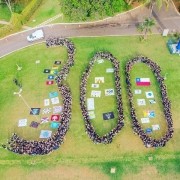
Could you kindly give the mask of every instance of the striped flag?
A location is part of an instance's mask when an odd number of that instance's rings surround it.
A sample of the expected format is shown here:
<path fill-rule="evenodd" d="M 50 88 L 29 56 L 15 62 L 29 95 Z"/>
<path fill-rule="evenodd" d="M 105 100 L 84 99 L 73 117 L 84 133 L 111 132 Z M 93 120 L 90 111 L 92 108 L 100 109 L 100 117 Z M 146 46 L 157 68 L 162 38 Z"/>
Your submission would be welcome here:
<path fill-rule="evenodd" d="M 150 78 L 136 78 L 136 85 L 139 86 L 150 86 Z"/>
<path fill-rule="evenodd" d="M 50 85 L 54 84 L 54 81 L 46 81 L 46 85 Z"/>

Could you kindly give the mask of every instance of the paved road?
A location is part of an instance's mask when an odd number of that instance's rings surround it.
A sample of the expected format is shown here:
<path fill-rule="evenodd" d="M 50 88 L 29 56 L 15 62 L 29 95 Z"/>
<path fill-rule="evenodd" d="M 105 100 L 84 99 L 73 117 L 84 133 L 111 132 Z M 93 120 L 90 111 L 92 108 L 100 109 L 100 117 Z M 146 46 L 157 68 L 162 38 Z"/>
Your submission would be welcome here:
<path fill-rule="evenodd" d="M 148 16 L 149 12 L 148 8 L 143 6 L 128 12 L 124 13 L 114 17 L 101 21 L 88 23 L 66 24 L 58 24 L 45 26 L 41 29 L 43 29 L 46 37 L 50 36 L 50 35 L 66 37 L 72 37 L 93 36 L 113 36 L 117 35 L 118 36 L 133 35 L 137 34 L 137 27 L 139 23 L 143 22 L 143 17 Z M 152 29 L 153 33 L 162 33 L 162 30 L 166 28 L 171 31 L 175 29 L 180 31 L 180 17 L 178 13 L 174 9 L 172 2 L 170 2 L 168 12 L 163 5 L 160 11 L 155 7 L 154 8 L 153 15 L 157 23 L 157 27 Z M 14 34 L 0 40 L 0 58 L 7 54 L 27 46 L 44 41 L 40 40 L 32 43 L 27 42 L 26 37 L 33 32 L 34 32 L 35 28 L 33 29 L 27 30 L 20 33 Z"/>

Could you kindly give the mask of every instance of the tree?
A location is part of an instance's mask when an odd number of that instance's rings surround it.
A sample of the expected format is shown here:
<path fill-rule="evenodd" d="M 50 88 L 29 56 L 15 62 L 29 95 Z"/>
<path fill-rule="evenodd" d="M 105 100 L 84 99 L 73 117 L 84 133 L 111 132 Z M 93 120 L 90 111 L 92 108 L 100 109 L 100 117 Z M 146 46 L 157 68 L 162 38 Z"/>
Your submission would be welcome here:
<path fill-rule="evenodd" d="M 12 14 L 13 14 L 11 4 L 11 0 L 0 0 L 0 3 L 5 3 L 8 7 L 11 13 Z"/>
<path fill-rule="evenodd" d="M 166 8 L 168 8 L 169 4 L 168 5 L 169 1 L 170 0 L 142 0 L 145 5 L 148 5 L 149 3 L 150 7 L 150 11 L 149 18 L 153 17 L 152 16 L 152 13 L 154 5 L 156 4 L 159 10 L 162 6 L 163 1 L 166 5 Z"/>
<path fill-rule="evenodd" d="M 178 40 L 180 40 L 180 34 L 177 30 L 173 35 L 174 35 L 174 37 Z"/>
<path fill-rule="evenodd" d="M 137 0 L 125 0 L 125 1 L 127 4 L 128 5 L 134 4 L 133 3 Z"/>
<path fill-rule="evenodd" d="M 147 38 L 147 33 L 149 32 L 151 35 L 152 31 L 151 29 L 154 25 L 155 27 L 155 22 L 153 18 L 150 19 L 150 18 L 145 17 L 145 19 L 144 23 L 141 23 L 138 27 L 137 31 L 141 33 L 144 31 L 143 40 L 146 40 Z"/>

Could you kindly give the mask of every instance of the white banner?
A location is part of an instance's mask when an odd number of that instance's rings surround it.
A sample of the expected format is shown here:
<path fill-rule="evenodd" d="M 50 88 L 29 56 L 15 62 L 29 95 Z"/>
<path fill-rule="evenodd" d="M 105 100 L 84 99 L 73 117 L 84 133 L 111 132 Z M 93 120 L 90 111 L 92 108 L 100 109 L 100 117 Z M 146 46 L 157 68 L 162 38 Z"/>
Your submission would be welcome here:
<path fill-rule="evenodd" d="M 105 96 L 109 96 L 114 95 L 114 89 L 105 89 Z"/>
<path fill-rule="evenodd" d="M 90 110 L 94 110 L 95 109 L 94 106 L 94 98 L 87 98 L 87 109 Z"/>
<path fill-rule="evenodd" d="M 150 123 L 149 118 L 141 118 L 141 122 L 144 123 Z"/>
<path fill-rule="evenodd" d="M 101 95 L 101 91 L 97 91 L 93 90 L 91 92 L 91 97 L 100 97 Z"/>

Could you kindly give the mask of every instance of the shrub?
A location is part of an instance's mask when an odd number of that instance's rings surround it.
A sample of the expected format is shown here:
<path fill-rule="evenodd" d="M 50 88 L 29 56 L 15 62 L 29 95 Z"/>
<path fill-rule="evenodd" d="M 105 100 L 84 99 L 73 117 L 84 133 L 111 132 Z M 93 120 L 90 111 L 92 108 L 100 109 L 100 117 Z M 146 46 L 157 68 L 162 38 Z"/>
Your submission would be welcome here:
<path fill-rule="evenodd" d="M 22 11 L 21 16 L 22 14 L 22 22 L 23 24 L 27 22 L 36 10 L 40 5 L 41 4 L 43 0 L 33 0 L 28 4 L 30 5 L 26 6 L 26 8 Z"/>
<path fill-rule="evenodd" d="M 22 24 L 21 23 L 22 16 L 20 14 L 14 13 L 13 13 L 11 17 L 10 22 L 9 24 L 4 26 L 1 28 L 0 29 L 0 37 L 2 37 L 9 34 L 13 32 L 15 32 L 21 29 Z"/>

